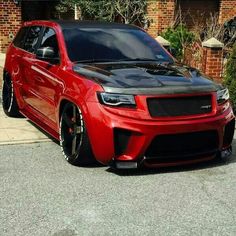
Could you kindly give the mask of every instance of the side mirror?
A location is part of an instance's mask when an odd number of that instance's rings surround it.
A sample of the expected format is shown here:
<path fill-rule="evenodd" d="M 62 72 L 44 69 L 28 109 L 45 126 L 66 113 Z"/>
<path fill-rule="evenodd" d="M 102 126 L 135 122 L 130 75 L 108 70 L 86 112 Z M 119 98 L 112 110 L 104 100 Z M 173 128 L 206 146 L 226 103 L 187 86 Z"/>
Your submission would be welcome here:
<path fill-rule="evenodd" d="M 55 52 L 55 50 L 51 47 L 40 47 L 42 48 L 38 48 L 36 52 L 36 58 L 42 60 L 50 62 L 55 63 L 59 62 L 59 59 Z"/>

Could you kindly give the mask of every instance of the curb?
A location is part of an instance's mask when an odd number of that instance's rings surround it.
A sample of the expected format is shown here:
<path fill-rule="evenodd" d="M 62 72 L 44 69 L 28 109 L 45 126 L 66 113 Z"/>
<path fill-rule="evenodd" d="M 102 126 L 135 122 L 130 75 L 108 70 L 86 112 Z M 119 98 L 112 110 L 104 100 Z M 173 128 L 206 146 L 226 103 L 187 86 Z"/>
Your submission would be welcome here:
<path fill-rule="evenodd" d="M 6 141 L 0 142 L 0 146 L 6 145 L 10 145 L 9 146 L 11 145 L 24 144 L 32 144 L 36 143 L 49 142 L 53 142 L 52 140 L 45 138 L 46 139 L 31 140 L 22 140 Z"/>

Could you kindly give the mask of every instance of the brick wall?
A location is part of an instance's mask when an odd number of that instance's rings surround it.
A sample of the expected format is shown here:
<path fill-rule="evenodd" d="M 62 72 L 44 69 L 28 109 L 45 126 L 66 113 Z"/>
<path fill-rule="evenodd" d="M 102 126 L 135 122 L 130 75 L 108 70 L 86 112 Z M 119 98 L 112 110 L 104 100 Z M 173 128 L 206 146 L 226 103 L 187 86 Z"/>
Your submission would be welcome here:
<path fill-rule="evenodd" d="M 189 46 L 184 49 L 183 63 L 186 64 L 203 72 L 205 72 L 205 63 L 202 63 L 206 61 L 205 55 L 205 51 L 201 44 L 194 42 L 193 44 Z"/>
<path fill-rule="evenodd" d="M 157 5 L 157 1 L 155 0 L 149 0 L 148 2 L 147 9 L 147 13 L 148 19 L 150 23 L 150 25 L 147 31 L 151 36 L 155 37 L 157 36 L 158 22 L 158 16 L 157 12 L 158 10 Z"/>
<path fill-rule="evenodd" d="M 203 23 L 204 24 L 211 14 L 216 15 L 214 14 L 219 14 L 219 12 L 220 0 L 177 0 L 177 9 L 181 8 L 181 12 L 183 20 L 189 28 L 194 28 L 195 24 L 199 24 Z"/>
<path fill-rule="evenodd" d="M 220 4 L 220 8 L 219 23 L 223 23 L 228 20 L 234 18 L 236 15 L 236 0 L 221 0 Z"/>
<path fill-rule="evenodd" d="M 173 20 L 175 11 L 175 0 L 160 0 L 158 1 L 159 17 L 158 32 L 161 32 L 169 26 Z"/>
<path fill-rule="evenodd" d="M 221 49 L 217 49 L 205 48 L 206 57 L 205 66 L 205 74 L 212 78 L 217 82 L 222 82 L 223 61 L 223 50 Z"/>
<path fill-rule="evenodd" d="M 174 16 L 175 8 L 175 0 L 148 0 L 147 12 L 148 18 L 150 21 L 150 26 L 148 30 L 148 33 L 154 37 L 155 37 L 159 34 L 170 25 L 173 20 Z"/>
<path fill-rule="evenodd" d="M 197 43 L 195 43 L 190 47 L 185 49 L 184 60 L 184 64 L 186 64 L 190 66 L 198 69 L 204 73 L 208 76 L 214 79 L 214 81 L 222 83 L 223 74 L 222 76 L 223 68 L 223 45 L 222 43 L 222 47 L 217 48 L 213 47 L 209 47 L 203 46 Z"/>
<path fill-rule="evenodd" d="M 195 22 L 205 21 L 209 17 L 211 13 L 219 13 L 219 0 L 161 0 L 148 0 L 147 12 L 148 18 L 151 24 L 148 30 L 148 33 L 155 37 L 159 34 L 169 26 L 170 26 L 173 21 L 177 9 L 181 7 L 182 17 L 186 24 L 191 28 L 192 28 Z"/>
<path fill-rule="evenodd" d="M 0 52 L 5 52 L 14 35 L 15 35 L 19 28 L 21 24 L 21 7 L 14 4 L 12 0 L 0 0 Z"/>
<path fill-rule="evenodd" d="M 177 9 L 180 7 L 182 12 L 182 18 L 184 18 L 185 22 L 190 29 L 194 26 L 195 22 L 205 22 L 208 17 L 212 14 L 219 14 L 219 23 L 223 23 L 228 20 L 236 16 L 236 0 L 148 0 L 147 13 L 148 18 L 150 21 L 150 26 L 148 30 L 148 33 L 155 37 L 161 32 L 169 26 L 174 18 Z"/>

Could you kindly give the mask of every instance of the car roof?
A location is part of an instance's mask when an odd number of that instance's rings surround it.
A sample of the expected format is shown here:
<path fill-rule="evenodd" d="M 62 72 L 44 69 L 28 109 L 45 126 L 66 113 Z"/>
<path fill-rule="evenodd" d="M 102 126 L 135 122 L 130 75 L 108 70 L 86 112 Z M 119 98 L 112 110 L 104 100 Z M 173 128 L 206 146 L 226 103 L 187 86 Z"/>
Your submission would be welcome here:
<path fill-rule="evenodd" d="M 88 21 L 70 20 L 55 20 L 53 21 L 60 25 L 62 29 L 73 28 L 116 28 L 133 29 L 137 29 L 137 27 L 132 25 L 110 22 L 94 21 Z"/>
<path fill-rule="evenodd" d="M 35 20 L 33 21 L 29 21 L 24 23 L 24 26 L 39 25 L 46 25 L 44 26 L 53 25 L 59 25 L 62 29 L 79 28 L 99 28 L 104 29 L 102 28 L 121 29 L 142 29 L 138 27 L 137 26 L 119 23 L 110 22 L 100 21 L 90 21 L 70 20 Z"/>

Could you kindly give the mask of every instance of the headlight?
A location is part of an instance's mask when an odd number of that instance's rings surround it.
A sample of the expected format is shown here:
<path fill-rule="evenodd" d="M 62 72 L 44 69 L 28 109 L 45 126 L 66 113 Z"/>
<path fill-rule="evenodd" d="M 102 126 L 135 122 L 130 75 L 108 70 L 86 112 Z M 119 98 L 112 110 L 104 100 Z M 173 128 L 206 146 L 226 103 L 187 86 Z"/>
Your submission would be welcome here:
<path fill-rule="evenodd" d="M 131 107 L 135 107 L 136 105 L 136 103 L 133 95 L 114 94 L 111 93 L 98 93 L 98 98 L 100 102 L 100 103 L 111 106 L 116 106 Z"/>
<path fill-rule="evenodd" d="M 217 100 L 218 104 L 222 104 L 223 103 L 229 99 L 229 92 L 227 88 L 217 91 Z"/>

